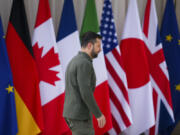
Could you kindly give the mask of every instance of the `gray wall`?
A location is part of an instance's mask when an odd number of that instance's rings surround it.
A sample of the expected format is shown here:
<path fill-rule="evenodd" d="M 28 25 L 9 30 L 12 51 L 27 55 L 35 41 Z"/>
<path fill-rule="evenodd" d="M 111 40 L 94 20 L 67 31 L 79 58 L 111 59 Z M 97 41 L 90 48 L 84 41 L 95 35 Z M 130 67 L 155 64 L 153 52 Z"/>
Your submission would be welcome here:
<path fill-rule="evenodd" d="M 113 8 L 115 22 L 118 36 L 118 39 L 120 39 L 122 33 L 126 11 L 128 3 L 128 0 L 112 0 L 112 4 Z M 24 0 L 27 15 L 30 31 L 32 36 L 32 34 L 34 25 L 39 1 L 37 0 Z M 51 11 L 52 16 L 53 18 L 55 31 L 57 34 L 57 31 L 64 1 L 65 0 L 49 0 Z M 2 18 L 4 27 L 4 28 L 5 33 L 7 28 L 9 16 L 12 3 L 12 0 L 0 0 L 0 14 Z M 80 30 L 83 17 L 86 0 L 73 0 L 75 9 L 76 17 L 78 28 Z M 160 25 L 161 23 L 162 17 L 166 1 L 167 0 L 155 0 L 156 2 L 157 11 L 159 22 Z M 145 8 L 146 2 L 146 0 L 136 0 L 138 1 L 139 11 L 141 19 L 142 20 Z M 103 1 L 105 0 L 96 0 L 96 4 L 98 17 L 100 23 L 103 4 Z M 176 6 L 176 11 L 179 24 L 180 24 L 180 0 L 176 0 L 175 2 Z"/>
<path fill-rule="evenodd" d="M 113 8 L 115 22 L 118 36 L 119 41 L 120 39 L 123 28 L 125 16 L 127 8 L 128 0 L 112 0 L 112 4 Z M 31 36 L 32 34 L 34 25 L 38 6 L 38 0 L 24 0 L 27 15 Z M 59 22 L 61 15 L 64 0 L 49 0 L 51 11 L 52 17 L 53 17 L 55 32 L 57 33 Z M 0 14 L 2 18 L 4 28 L 4 32 L 6 32 L 7 28 L 10 11 L 12 3 L 12 0 L 0 0 Z M 75 8 L 75 11 L 78 28 L 80 30 L 83 17 L 86 0 L 73 0 Z M 155 0 L 156 2 L 157 11 L 159 22 L 159 26 L 161 23 L 164 9 L 166 1 L 167 0 Z M 138 1 L 139 11 L 141 19 L 141 23 L 142 21 L 143 15 L 145 10 L 146 0 L 136 0 Z M 103 0 L 96 0 L 96 5 L 98 16 L 99 22 L 100 22 L 103 4 Z M 180 26 L 180 0 L 174 0 L 175 4 L 177 17 L 179 26 Z M 173 134 L 174 135 L 180 135 L 180 125 L 178 125 Z"/>

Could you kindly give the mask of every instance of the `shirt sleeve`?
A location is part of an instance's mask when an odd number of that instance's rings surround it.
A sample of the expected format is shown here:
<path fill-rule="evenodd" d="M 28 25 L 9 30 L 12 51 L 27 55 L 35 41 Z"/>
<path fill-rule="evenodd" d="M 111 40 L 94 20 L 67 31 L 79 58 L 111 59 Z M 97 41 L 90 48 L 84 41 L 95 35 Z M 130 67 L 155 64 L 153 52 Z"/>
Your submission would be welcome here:
<path fill-rule="evenodd" d="M 88 107 L 91 112 L 93 113 L 96 118 L 99 118 L 102 114 L 97 104 L 93 95 L 93 92 L 91 84 L 91 77 L 93 74 L 93 69 L 92 65 L 87 62 L 83 62 L 82 64 L 78 66 L 77 73 L 77 79 L 80 91 L 80 92 L 82 99 Z"/>

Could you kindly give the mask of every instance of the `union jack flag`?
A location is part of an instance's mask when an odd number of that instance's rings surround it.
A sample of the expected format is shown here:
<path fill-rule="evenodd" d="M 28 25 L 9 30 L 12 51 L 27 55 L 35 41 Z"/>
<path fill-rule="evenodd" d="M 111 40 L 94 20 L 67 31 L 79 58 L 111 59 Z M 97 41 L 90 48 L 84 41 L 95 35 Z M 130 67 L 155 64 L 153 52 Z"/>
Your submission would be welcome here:
<path fill-rule="evenodd" d="M 144 35 L 144 39 L 146 46 L 146 52 L 149 64 L 150 75 L 150 79 L 152 84 L 153 90 L 153 96 L 154 108 L 156 120 L 156 125 L 152 127 L 149 131 L 145 132 L 147 133 L 145 134 L 154 135 L 158 134 L 158 125 L 160 110 L 160 103 L 162 102 L 164 105 L 172 120 L 174 120 L 173 110 L 171 98 L 171 94 L 169 81 L 169 77 L 164 55 L 161 42 L 159 29 L 158 28 L 158 23 L 156 11 L 155 4 L 154 0 L 147 0 L 147 3 L 145 11 L 144 20 L 143 31 Z"/>

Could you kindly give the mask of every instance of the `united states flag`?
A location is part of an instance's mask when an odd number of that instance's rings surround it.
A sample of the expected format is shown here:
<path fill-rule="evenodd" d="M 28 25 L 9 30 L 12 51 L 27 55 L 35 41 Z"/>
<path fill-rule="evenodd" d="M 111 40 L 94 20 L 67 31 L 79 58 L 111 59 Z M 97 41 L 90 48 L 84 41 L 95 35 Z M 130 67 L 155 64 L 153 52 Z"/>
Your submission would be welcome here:
<path fill-rule="evenodd" d="M 100 29 L 102 37 L 103 49 L 105 55 L 105 59 L 108 75 L 109 90 L 110 96 L 110 102 L 112 118 L 113 127 L 108 133 L 108 134 L 115 135 L 119 134 L 120 132 L 124 130 L 132 124 L 132 121 L 130 108 L 128 95 L 127 86 L 127 82 L 125 73 L 123 69 L 122 61 L 118 44 L 117 35 L 115 29 L 114 21 L 113 17 L 112 10 L 111 0 L 104 0 L 104 4 Z"/>

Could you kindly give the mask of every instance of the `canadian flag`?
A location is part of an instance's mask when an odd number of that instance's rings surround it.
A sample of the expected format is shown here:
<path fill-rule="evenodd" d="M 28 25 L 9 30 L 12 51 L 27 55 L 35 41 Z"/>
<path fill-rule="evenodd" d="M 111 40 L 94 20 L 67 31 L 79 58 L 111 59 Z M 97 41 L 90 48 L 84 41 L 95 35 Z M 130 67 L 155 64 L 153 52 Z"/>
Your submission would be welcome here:
<path fill-rule="evenodd" d="M 123 34 L 122 39 L 120 45 L 125 72 L 126 72 L 128 87 L 128 91 L 132 115 L 132 119 L 133 123 L 124 133 L 128 135 L 137 135 L 141 133 L 149 128 L 154 125 L 155 121 L 154 114 L 153 102 L 152 93 L 152 87 L 150 81 L 150 75 L 148 66 L 148 62 L 145 51 L 145 45 L 143 39 L 142 31 L 141 29 L 138 11 L 137 4 L 136 0 L 130 0 L 129 3 Z"/>
<path fill-rule="evenodd" d="M 32 44 L 33 44 L 33 49 L 37 66 L 38 67 L 40 82 L 39 87 L 40 85 L 40 89 L 41 101 L 43 110 L 44 126 L 44 130 L 42 134 L 49 135 L 62 134 L 68 130 L 68 126 L 65 123 L 65 121 L 63 117 L 62 118 L 62 113 L 64 101 L 64 88 L 63 73 L 61 69 L 61 65 L 59 59 L 58 52 L 56 44 L 55 34 L 49 6 L 48 0 L 39 0 L 39 4 L 36 22 L 34 32 Z"/>

